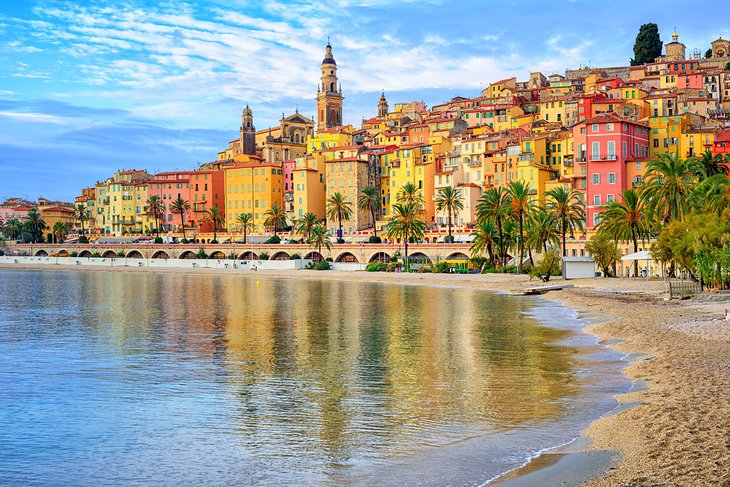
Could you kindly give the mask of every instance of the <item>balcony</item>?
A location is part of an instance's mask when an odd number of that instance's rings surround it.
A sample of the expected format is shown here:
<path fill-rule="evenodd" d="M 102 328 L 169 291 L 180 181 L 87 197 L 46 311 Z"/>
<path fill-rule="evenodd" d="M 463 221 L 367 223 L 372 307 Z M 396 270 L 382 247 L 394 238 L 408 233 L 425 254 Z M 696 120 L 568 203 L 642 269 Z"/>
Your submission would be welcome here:
<path fill-rule="evenodd" d="M 285 200 L 283 201 L 289 202 L 293 201 L 294 197 L 293 192 L 286 192 L 288 193 L 284 193 L 283 199 Z"/>
<path fill-rule="evenodd" d="M 590 158 L 591 161 L 613 161 L 617 160 L 617 158 L 616 154 L 592 154 Z"/>
<path fill-rule="evenodd" d="M 518 162 L 533 162 L 535 159 L 534 153 L 523 153 L 518 156 Z"/>

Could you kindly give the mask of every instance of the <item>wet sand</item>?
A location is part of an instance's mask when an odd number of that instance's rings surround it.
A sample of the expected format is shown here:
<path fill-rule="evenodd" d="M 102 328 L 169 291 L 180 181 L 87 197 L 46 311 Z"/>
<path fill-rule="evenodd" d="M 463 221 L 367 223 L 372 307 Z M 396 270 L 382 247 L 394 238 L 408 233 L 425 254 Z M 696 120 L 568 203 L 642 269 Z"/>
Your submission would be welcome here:
<path fill-rule="evenodd" d="M 545 455 L 521 471 L 520 476 L 500 483 L 504 485 L 585 485 L 599 487 L 612 486 L 713 486 L 730 485 L 730 322 L 723 319 L 725 308 L 730 308 L 730 295 L 711 294 L 682 301 L 664 301 L 664 282 L 657 281 L 611 279 L 572 280 L 573 288 L 548 293 L 544 297 L 563 303 L 588 315 L 605 321 L 587 328 L 611 346 L 633 357 L 625 372 L 629 378 L 647 384 L 644 388 L 617 397 L 620 403 L 630 405 L 591 424 L 584 434 L 590 441 L 584 442 L 583 452 L 549 457 Z M 152 272 L 195 274 L 239 273 L 253 275 L 260 279 L 277 278 L 353 280 L 415 285 L 450 286 L 508 292 L 542 284 L 523 276 L 499 275 L 404 274 L 328 271 L 254 271 L 215 269 L 178 269 L 116 268 L 114 272 Z M 80 270 L 74 266 L 0 265 L 0 269 Z M 109 272 L 107 268 L 87 268 L 82 271 Z M 565 283 L 556 278 L 549 283 Z"/>

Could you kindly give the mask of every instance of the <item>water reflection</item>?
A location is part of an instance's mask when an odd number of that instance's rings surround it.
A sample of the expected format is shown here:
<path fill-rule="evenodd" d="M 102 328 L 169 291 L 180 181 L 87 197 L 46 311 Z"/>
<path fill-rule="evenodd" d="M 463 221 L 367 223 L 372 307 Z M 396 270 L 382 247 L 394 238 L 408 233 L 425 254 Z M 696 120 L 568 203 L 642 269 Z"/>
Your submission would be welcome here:
<path fill-rule="evenodd" d="M 577 395 L 587 382 L 576 377 L 576 349 L 556 342 L 569 336 L 569 332 L 541 326 L 528 314 L 536 301 L 464 290 L 332 281 L 305 281 L 239 276 L 125 273 L 0 272 L 0 283 L 5 290 L 0 308 L 0 364 L 7 372 L 14 362 L 22 365 L 0 377 L 0 389 L 11 382 L 17 383 L 0 396 L 0 440 L 10 441 L 19 450 L 0 454 L 0 481 L 48 481 L 51 474 L 62 480 L 96 479 L 210 483 L 349 483 L 377 476 L 378 469 L 470 437 L 494 435 L 566 416 L 566 399 Z M 69 441 L 53 457 L 37 453 L 61 438 L 55 432 L 58 420 L 64 422 L 63 432 L 75 437 L 79 428 L 91 431 L 82 442 Z M 97 451 L 114 467 L 102 473 L 90 466 L 98 462 Z M 46 420 L 30 415 L 38 408 L 58 409 Z M 32 401 L 21 392 L 46 391 Z M 22 466 L 32 457 L 33 476 Z M 143 448 L 148 456 L 129 455 L 136 448 Z M 79 451 L 93 445 L 95 453 Z"/>

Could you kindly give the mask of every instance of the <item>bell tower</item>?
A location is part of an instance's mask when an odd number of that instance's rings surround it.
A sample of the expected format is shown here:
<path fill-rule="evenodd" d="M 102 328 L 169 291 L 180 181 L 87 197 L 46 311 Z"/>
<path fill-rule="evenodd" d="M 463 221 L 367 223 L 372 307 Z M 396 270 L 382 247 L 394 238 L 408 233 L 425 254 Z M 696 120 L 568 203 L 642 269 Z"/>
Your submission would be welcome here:
<path fill-rule="evenodd" d="M 252 155 L 256 154 L 255 138 L 256 132 L 253 122 L 253 116 L 252 111 L 247 104 L 242 113 L 242 122 L 240 130 L 240 152 L 244 154 Z"/>
<path fill-rule="evenodd" d="M 381 95 L 380 99 L 378 103 L 378 118 L 386 118 L 388 114 L 389 109 L 388 104 L 383 91 Z"/>
<path fill-rule="evenodd" d="M 338 86 L 337 70 L 337 66 L 332 53 L 332 48 L 328 39 L 325 55 L 321 65 L 321 83 L 318 87 L 316 99 L 317 103 L 317 130 L 318 132 L 328 128 L 342 125 L 342 115 L 343 99 L 341 86 Z"/>

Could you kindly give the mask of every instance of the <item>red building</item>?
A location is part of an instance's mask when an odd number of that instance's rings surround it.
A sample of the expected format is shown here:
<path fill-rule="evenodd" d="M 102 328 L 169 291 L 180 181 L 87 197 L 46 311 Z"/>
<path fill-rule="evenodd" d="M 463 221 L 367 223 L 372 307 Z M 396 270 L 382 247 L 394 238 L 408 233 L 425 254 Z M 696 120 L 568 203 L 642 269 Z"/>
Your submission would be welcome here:
<path fill-rule="evenodd" d="M 718 133 L 715 138 L 712 150 L 713 154 L 721 154 L 723 155 L 730 154 L 730 129 L 726 129 Z"/>
<path fill-rule="evenodd" d="M 594 228 L 600 221 L 600 213 L 605 205 L 620 197 L 621 192 L 632 187 L 632 183 L 627 174 L 626 162 L 649 157 L 649 129 L 643 124 L 628 120 L 611 113 L 590 118 L 574 126 L 575 141 L 584 140 L 586 141 L 576 146 L 576 158 L 586 161 L 586 200 L 587 228 Z"/>
<path fill-rule="evenodd" d="M 190 190 L 191 218 L 190 222 L 191 226 L 197 226 L 200 232 L 213 232 L 213 227 L 212 223 L 204 221 L 204 216 L 212 207 L 217 206 L 221 214 L 225 216 L 225 175 L 220 163 L 207 163 L 190 175 Z"/>
<path fill-rule="evenodd" d="M 172 203 L 179 198 L 181 198 L 189 203 L 192 211 L 190 184 L 190 179 L 194 172 L 190 171 L 177 171 L 173 172 L 165 172 L 156 174 L 148 183 L 148 196 L 157 195 L 162 201 L 165 208 L 165 212 L 161 219 L 162 229 L 166 231 L 177 230 L 182 230 L 182 219 L 180 213 L 172 210 Z M 191 211 L 188 211 L 185 217 L 185 223 L 186 227 L 190 227 Z"/>

